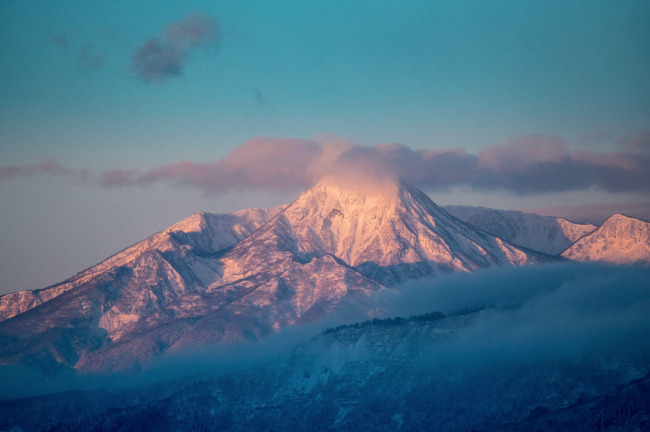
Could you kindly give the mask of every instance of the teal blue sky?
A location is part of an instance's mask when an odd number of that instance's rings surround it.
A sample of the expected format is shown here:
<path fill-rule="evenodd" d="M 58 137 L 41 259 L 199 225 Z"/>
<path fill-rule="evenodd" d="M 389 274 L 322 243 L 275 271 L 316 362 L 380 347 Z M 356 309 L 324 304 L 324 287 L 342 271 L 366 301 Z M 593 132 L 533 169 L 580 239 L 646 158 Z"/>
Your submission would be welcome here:
<path fill-rule="evenodd" d="M 88 1 L 4 0 L 0 3 L 0 166 L 30 166 L 51 158 L 64 166 L 96 173 L 114 169 L 143 171 L 180 161 L 209 162 L 220 160 L 254 136 L 309 139 L 329 134 L 365 146 L 396 142 L 417 150 L 461 147 L 471 154 L 523 135 L 540 134 L 561 139 L 569 149 L 611 154 L 632 140 L 650 148 L 650 2 L 638 0 L 450 1 L 203 1 Z M 157 185 L 146 188 L 105 189 L 65 178 L 16 177 L 0 182 L 0 293 L 53 284 L 198 210 L 222 212 L 254 205 L 271 206 L 294 198 L 296 191 L 229 193 L 205 197 L 200 190 Z M 480 205 L 516 209 L 561 206 L 648 202 L 648 192 L 625 190 L 615 193 L 588 187 L 554 193 L 521 194 L 458 188 L 431 192 L 436 202 Z M 164 30 L 193 12 L 216 21 L 220 34 L 195 46 L 185 39 L 179 70 L 159 81 L 146 79 L 134 65 L 134 57 L 151 38 L 163 38 Z M 42 270 L 33 271 L 33 261 L 42 262 Z"/>
<path fill-rule="evenodd" d="M 29 163 L 52 157 L 67 165 L 100 168 L 146 167 L 183 160 L 215 160 L 253 136 L 308 138 L 324 132 L 367 145 L 394 141 L 416 148 L 444 148 L 461 146 L 473 151 L 523 133 L 557 134 L 576 147 L 611 148 L 617 139 L 650 127 L 650 4 L 645 1 L 379 1 L 277 2 L 255 1 L 220 2 L 128 1 L 5 1 L 0 5 L 0 96 L 0 156 L 5 163 Z M 137 78 L 130 59 L 137 47 L 194 9 L 215 18 L 222 32 L 218 44 L 191 52 L 181 75 L 161 84 L 148 84 Z M 76 57 L 85 44 L 102 55 L 104 63 L 96 69 L 80 67 Z M 70 42 L 66 49 L 55 42 L 58 36 Z"/>

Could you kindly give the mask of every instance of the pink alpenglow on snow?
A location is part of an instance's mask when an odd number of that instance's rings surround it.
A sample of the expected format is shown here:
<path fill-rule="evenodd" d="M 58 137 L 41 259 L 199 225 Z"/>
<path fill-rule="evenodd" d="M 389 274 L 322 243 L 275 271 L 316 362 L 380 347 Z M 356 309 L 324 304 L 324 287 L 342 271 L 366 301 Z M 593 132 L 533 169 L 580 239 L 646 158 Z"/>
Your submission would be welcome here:
<path fill-rule="evenodd" d="M 650 265 L 650 223 L 623 215 L 617 214 L 608 219 L 600 228 L 591 234 L 581 239 L 564 252 L 561 256 L 578 261 L 592 261 L 605 262 L 622 265 L 630 265 L 635 264 Z"/>

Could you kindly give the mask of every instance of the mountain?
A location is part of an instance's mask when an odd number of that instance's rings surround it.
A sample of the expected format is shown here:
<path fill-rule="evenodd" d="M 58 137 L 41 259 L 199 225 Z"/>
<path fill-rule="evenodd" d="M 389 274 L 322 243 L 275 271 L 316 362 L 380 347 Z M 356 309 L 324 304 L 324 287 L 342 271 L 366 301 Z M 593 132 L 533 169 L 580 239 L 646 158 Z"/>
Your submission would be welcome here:
<path fill-rule="evenodd" d="M 449 205 L 443 207 L 447 212 L 460 219 L 499 238 L 516 245 L 552 255 L 560 254 L 579 239 L 599 228 L 594 224 L 581 223 L 575 223 L 559 217 L 545 216 L 509 210 L 498 210 L 482 207 Z"/>
<path fill-rule="evenodd" d="M 242 259 L 253 266 L 259 266 L 261 257 L 276 249 L 276 239 L 280 237 L 300 260 L 331 254 L 362 274 L 388 286 L 413 278 L 457 271 L 472 271 L 493 265 L 521 265 L 547 259 L 540 254 L 529 253 L 478 230 L 452 217 L 414 186 L 404 182 L 388 186 L 385 190 L 369 193 L 339 185 L 334 178 L 327 178 L 304 193 L 275 219 L 253 235 L 237 245 L 230 256 L 240 263 Z M 276 265 L 267 259 L 266 266 Z"/>
<path fill-rule="evenodd" d="M 336 311 L 348 317 L 373 312 L 375 294 L 407 279 L 459 271 L 467 272 L 495 265 L 521 265 L 549 260 L 548 255 L 525 251 L 473 227 L 448 214 L 414 186 L 400 181 L 382 190 L 364 191 L 343 187 L 330 177 L 305 192 L 290 206 L 268 210 L 248 210 L 228 215 L 196 214 L 62 283 L 41 291 L 11 294 L 0 299 L 0 312 L 6 319 L 0 323 L 0 364 L 23 363 L 34 364 L 48 373 L 71 368 L 81 371 L 107 371 L 136 368 L 157 354 L 206 344 L 259 338 L 286 326 L 314 321 Z"/>
<path fill-rule="evenodd" d="M 640 264 L 645 265 L 650 265 L 650 223 L 645 221 L 620 214 L 617 214 L 607 219 L 599 229 L 578 241 L 564 252 L 561 256 L 578 261 L 599 261 L 622 265 Z"/>
<path fill-rule="evenodd" d="M 182 237 L 186 240 L 192 242 L 195 249 L 222 250 L 242 240 L 286 207 L 286 205 L 270 209 L 249 209 L 227 214 L 214 214 L 199 212 L 156 234 L 116 254 L 99 264 L 79 273 L 75 276 L 63 282 L 44 289 L 23 291 L 0 296 L 0 322 L 34 307 L 111 270 L 131 263 L 145 253 L 156 250 L 162 253 L 174 249 L 178 237 Z"/>

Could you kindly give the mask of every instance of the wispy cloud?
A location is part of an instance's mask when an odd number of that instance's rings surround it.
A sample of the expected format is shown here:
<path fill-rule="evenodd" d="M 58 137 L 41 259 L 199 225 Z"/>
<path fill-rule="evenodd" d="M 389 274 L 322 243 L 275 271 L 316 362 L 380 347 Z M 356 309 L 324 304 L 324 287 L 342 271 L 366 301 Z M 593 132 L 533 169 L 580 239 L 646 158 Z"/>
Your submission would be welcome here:
<path fill-rule="evenodd" d="M 650 153 L 650 130 L 644 130 L 629 137 L 619 140 L 618 143 L 619 147 L 626 151 L 637 152 L 641 152 Z"/>
<path fill-rule="evenodd" d="M 94 49 L 91 44 L 86 44 L 79 49 L 77 56 L 77 63 L 81 69 L 97 69 L 103 66 L 105 62 L 104 58 L 102 53 Z"/>
<path fill-rule="evenodd" d="M 266 104 L 268 99 L 266 95 L 261 92 L 258 88 L 250 87 L 252 88 L 248 88 L 254 96 L 256 102 L 261 106 L 267 105 Z"/>
<path fill-rule="evenodd" d="M 525 135 L 499 145 L 492 145 L 477 153 L 470 153 L 461 148 L 430 150 L 414 150 L 401 144 L 386 144 L 369 147 L 330 137 L 316 140 L 256 138 L 249 140 L 223 159 L 212 162 L 182 162 L 161 166 L 147 171 L 114 169 L 93 177 L 93 182 L 103 187 L 140 187 L 161 183 L 192 187 L 202 190 L 207 196 L 239 189 L 274 190 L 286 190 L 310 187 L 329 174 L 355 183 L 367 178 L 373 181 L 389 178 L 401 178 L 426 188 L 442 190 L 459 186 L 466 186 L 478 191 L 501 190 L 520 195 L 560 192 L 598 188 L 611 192 L 633 192 L 650 193 L 650 154 L 623 152 L 602 153 L 583 150 L 570 150 L 559 138 L 545 135 Z M 47 172 L 37 166 L 26 167 L 10 166 L 1 169 L 4 176 L 31 175 Z M 61 167 L 62 173 L 69 169 Z"/>
<path fill-rule="evenodd" d="M 480 278 L 473 274 L 454 274 L 434 279 L 423 279 L 403 285 L 399 291 L 385 294 L 385 317 L 417 315 L 435 310 L 448 314 L 488 308 L 475 316 L 475 320 L 441 345 L 433 348 L 438 361 L 506 364 L 511 362 L 568 359 L 575 360 L 588 353 L 627 355 L 650 354 L 646 344 L 641 343 L 650 336 L 650 318 L 646 310 L 650 305 L 650 270 L 642 268 L 627 268 L 590 264 L 563 263 L 558 264 L 509 268 L 494 268 L 481 272 Z"/>
<path fill-rule="evenodd" d="M 70 45 L 70 41 L 66 35 L 62 34 L 57 34 L 52 37 L 52 39 L 56 45 L 63 49 L 67 49 Z"/>
<path fill-rule="evenodd" d="M 77 169 L 67 168 L 51 158 L 37 164 L 27 165 L 16 165 L 0 166 L 0 180 L 10 180 L 19 177 L 24 177 L 40 175 L 59 177 L 66 177 L 83 182 L 89 182 L 91 178 L 90 174 L 85 169 Z"/>
<path fill-rule="evenodd" d="M 191 50 L 216 43 L 220 35 L 219 28 L 214 18 L 198 12 L 194 12 L 187 15 L 179 22 L 174 22 L 162 31 L 162 37 L 153 37 L 146 41 L 133 55 L 133 67 L 139 77 L 148 83 L 160 83 L 165 82 L 174 77 L 182 75 L 182 70 Z"/>

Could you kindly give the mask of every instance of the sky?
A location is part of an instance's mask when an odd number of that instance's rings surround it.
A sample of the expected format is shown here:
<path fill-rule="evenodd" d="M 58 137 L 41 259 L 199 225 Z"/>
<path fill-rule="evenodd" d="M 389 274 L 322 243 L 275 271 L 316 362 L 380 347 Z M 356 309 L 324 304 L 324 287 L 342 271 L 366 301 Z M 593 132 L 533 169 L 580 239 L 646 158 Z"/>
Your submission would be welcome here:
<path fill-rule="evenodd" d="M 378 169 L 412 180 L 440 204 L 466 204 L 508 209 L 533 209 L 537 212 L 599 222 L 617 211 L 650 219 L 650 4 L 645 1 L 383 1 L 273 2 L 251 1 L 4 1 L 0 6 L 0 294 L 52 285 L 197 211 L 223 212 L 288 203 L 328 170 Z"/>

